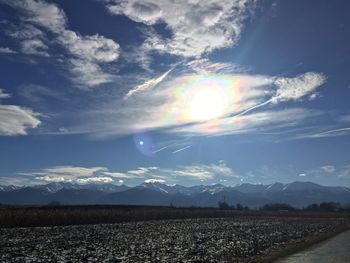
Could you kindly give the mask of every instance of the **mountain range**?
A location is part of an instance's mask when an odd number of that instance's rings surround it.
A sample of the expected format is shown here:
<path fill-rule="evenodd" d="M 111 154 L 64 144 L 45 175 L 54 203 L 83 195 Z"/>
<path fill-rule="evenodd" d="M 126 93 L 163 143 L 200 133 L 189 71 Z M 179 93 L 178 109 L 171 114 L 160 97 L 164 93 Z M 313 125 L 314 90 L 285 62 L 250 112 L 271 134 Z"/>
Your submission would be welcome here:
<path fill-rule="evenodd" d="M 62 204 L 72 205 L 103 204 L 146 205 L 163 205 L 216 207 L 219 201 L 225 201 L 232 206 L 239 203 L 245 206 L 254 207 L 259 207 L 269 203 L 287 203 L 296 207 L 304 207 L 313 203 L 330 202 L 337 202 L 343 204 L 350 204 L 350 188 L 344 187 L 338 187 L 324 186 L 310 182 L 277 183 L 266 185 L 257 185 L 246 183 L 234 186 L 225 186 L 220 184 L 210 185 L 202 185 L 186 187 L 179 185 L 170 185 L 159 183 L 144 183 L 135 187 L 131 187 L 124 185 L 102 184 L 87 184 L 83 185 L 77 184 L 59 182 L 33 186 L 0 186 L 0 204 L 23 205 L 44 205 L 53 201 L 57 201 Z"/>

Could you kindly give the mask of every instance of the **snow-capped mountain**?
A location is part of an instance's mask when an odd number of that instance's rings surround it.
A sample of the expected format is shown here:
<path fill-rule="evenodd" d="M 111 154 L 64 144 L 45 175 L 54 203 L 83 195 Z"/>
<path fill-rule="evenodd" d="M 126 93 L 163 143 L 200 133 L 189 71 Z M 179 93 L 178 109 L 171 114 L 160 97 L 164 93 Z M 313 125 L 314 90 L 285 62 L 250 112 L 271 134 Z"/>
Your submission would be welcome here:
<path fill-rule="evenodd" d="M 225 186 L 220 184 L 192 186 L 188 187 L 180 185 L 169 185 L 157 182 L 149 182 L 133 187 L 129 187 L 124 185 L 102 184 L 86 184 L 84 185 L 59 182 L 27 187 L 11 186 L 0 186 L 0 203 L 7 204 L 46 204 L 54 200 L 64 204 L 112 204 L 155 205 L 168 205 L 170 204 L 182 206 L 216 206 L 219 201 L 225 200 L 230 204 L 240 203 L 247 206 L 257 207 L 269 203 L 287 203 L 297 207 L 301 207 L 306 206 L 312 203 L 329 202 L 350 203 L 350 189 L 345 187 L 334 187 L 324 186 L 309 182 L 295 182 L 286 184 L 278 183 L 267 185 L 242 184 L 234 186 Z"/>

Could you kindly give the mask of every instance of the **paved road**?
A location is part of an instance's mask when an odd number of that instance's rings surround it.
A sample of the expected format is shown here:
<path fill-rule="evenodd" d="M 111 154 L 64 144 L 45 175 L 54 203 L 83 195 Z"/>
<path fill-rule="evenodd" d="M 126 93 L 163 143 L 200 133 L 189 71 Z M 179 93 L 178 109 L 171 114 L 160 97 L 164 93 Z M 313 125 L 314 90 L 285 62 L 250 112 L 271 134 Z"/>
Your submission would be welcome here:
<path fill-rule="evenodd" d="M 310 248 L 310 249 L 297 253 L 286 258 L 282 260 L 278 261 L 278 263 L 295 263 L 299 262 L 306 263 L 315 263 L 313 262 L 322 263 L 346 263 L 350 262 L 350 230 L 338 235 L 330 239 Z"/>

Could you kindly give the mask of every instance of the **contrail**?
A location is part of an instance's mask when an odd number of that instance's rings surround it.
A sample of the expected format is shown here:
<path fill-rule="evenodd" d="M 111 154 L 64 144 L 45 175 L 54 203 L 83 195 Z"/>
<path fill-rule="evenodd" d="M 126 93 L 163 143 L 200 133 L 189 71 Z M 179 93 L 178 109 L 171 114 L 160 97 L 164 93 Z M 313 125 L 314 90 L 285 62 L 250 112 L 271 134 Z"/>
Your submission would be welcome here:
<path fill-rule="evenodd" d="M 327 137 L 327 135 L 332 136 L 333 133 L 338 134 L 338 133 L 350 131 L 350 127 L 345 127 L 347 128 L 343 128 L 335 129 L 319 133 L 313 136 L 318 137 Z M 334 134 L 333 136 L 335 136 Z"/>
<path fill-rule="evenodd" d="M 153 154 L 161 151 L 171 146 L 172 145 L 168 145 L 164 147 L 163 147 L 152 152 Z"/>
<path fill-rule="evenodd" d="M 134 94 L 145 90 L 150 89 L 154 87 L 165 79 L 170 72 L 178 65 L 176 63 L 176 65 L 164 73 L 160 76 L 156 78 L 151 79 L 147 81 L 142 84 L 138 85 L 132 89 L 124 96 L 124 100 L 126 100 Z"/>
<path fill-rule="evenodd" d="M 179 149 L 172 152 L 174 154 L 184 150 L 191 147 L 193 145 L 190 145 Z"/>
<path fill-rule="evenodd" d="M 271 99 L 268 100 L 260 104 L 254 106 L 246 110 L 244 110 L 244 111 L 230 117 L 236 117 L 244 115 L 249 112 L 257 108 L 259 108 L 270 103 L 273 100 Z"/>

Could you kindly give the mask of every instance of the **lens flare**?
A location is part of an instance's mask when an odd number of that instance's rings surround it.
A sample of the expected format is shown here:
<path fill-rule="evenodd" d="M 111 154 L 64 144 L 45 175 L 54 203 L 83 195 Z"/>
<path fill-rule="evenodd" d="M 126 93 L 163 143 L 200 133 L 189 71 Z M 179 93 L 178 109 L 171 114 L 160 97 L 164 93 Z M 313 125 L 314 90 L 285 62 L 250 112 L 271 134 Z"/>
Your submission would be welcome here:
<path fill-rule="evenodd" d="M 154 153 L 155 148 L 153 140 L 150 134 L 146 132 L 135 133 L 133 138 L 137 149 L 143 154 L 149 157 L 153 157 L 155 156 Z"/>

